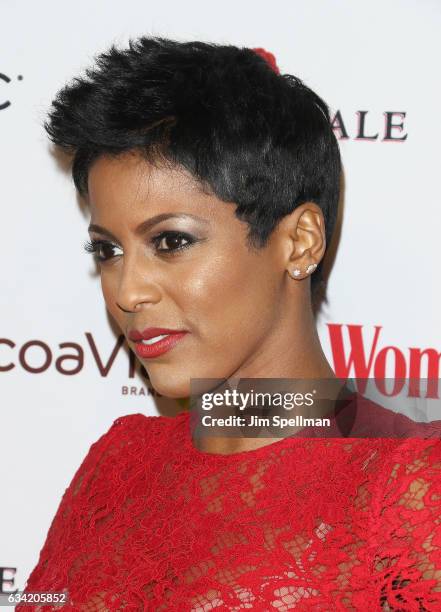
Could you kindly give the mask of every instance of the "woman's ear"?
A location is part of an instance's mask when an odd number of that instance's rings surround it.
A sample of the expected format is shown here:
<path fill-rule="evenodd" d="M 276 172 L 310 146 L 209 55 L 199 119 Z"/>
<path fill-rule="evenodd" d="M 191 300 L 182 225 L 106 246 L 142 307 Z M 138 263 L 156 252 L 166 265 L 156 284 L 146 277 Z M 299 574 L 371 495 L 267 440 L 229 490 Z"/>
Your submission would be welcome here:
<path fill-rule="evenodd" d="M 313 202 L 308 202 L 299 206 L 291 213 L 283 219 L 281 229 L 284 242 L 284 251 L 286 255 L 286 267 L 290 275 L 301 280 L 314 272 L 324 255 L 326 248 L 326 240 L 324 219 L 323 214 L 319 206 Z"/>

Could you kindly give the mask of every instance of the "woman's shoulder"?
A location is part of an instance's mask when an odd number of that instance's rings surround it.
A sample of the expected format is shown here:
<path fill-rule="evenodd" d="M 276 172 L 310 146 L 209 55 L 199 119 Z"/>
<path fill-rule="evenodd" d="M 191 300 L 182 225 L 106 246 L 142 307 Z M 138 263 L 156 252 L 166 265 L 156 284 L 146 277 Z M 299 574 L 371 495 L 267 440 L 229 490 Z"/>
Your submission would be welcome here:
<path fill-rule="evenodd" d="M 147 415 L 139 412 L 126 414 L 118 417 L 113 421 L 110 429 L 117 427 L 121 430 L 127 429 L 131 431 L 134 430 L 154 431 L 159 430 L 164 431 L 168 429 L 172 429 L 176 424 L 185 418 L 187 411 L 182 411 L 175 416 L 155 415 Z"/>
<path fill-rule="evenodd" d="M 138 412 L 122 415 L 114 419 L 111 425 L 90 447 L 74 475 L 66 493 L 71 499 L 85 495 L 89 495 L 90 491 L 98 488 L 106 489 L 113 480 L 120 482 L 121 474 L 128 478 L 131 472 L 136 471 L 141 464 L 147 472 L 156 458 L 160 458 L 170 447 L 170 440 L 174 439 L 177 428 L 184 420 L 182 412 L 175 417 L 146 415 Z"/>
<path fill-rule="evenodd" d="M 395 444 L 389 451 L 383 454 L 380 472 L 376 482 L 375 491 L 372 502 L 373 513 L 377 520 L 380 516 L 384 518 L 385 507 L 389 508 L 394 513 L 403 512 L 406 508 L 413 511 L 436 506 L 441 513 L 441 440 L 437 438 L 428 438 L 414 437 L 402 440 L 394 440 Z"/>
<path fill-rule="evenodd" d="M 411 438 L 400 441 L 384 461 L 374 494 L 369 504 L 371 520 L 367 533 L 366 558 L 369 565 L 373 602 L 381 597 L 388 609 L 397 609 L 401 602 L 407 602 L 406 610 L 437 610 L 441 609 L 441 454 L 441 442 L 439 438 Z M 356 569 L 353 576 L 354 586 L 359 579 L 360 589 L 360 605 L 366 603 L 362 594 L 367 577 L 361 569 Z"/>
<path fill-rule="evenodd" d="M 169 442 L 176 429 L 183 420 L 183 412 L 174 417 L 146 415 L 142 413 L 131 413 L 115 418 L 108 429 L 92 444 L 78 468 L 66 492 L 75 498 L 80 492 L 87 494 L 100 483 L 110 482 L 114 475 L 129 471 L 142 463 L 146 468 L 170 446 Z"/>
<path fill-rule="evenodd" d="M 103 434 L 91 445 L 65 491 L 50 525 L 46 539 L 40 553 L 38 562 L 28 579 L 26 590 L 46 590 L 61 591 L 70 581 L 69 575 L 73 567 L 87 560 L 87 552 L 78 557 L 79 547 L 85 552 L 90 545 L 89 540 L 91 534 L 108 529 L 108 523 L 117 520 L 121 520 L 121 507 L 130 504 L 141 491 L 143 496 L 148 495 L 149 488 L 155 484 L 151 476 L 155 463 L 155 457 L 163 462 L 167 457 L 158 440 L 169 441 L 175 428 L 182 420 L 182 416 L 172 417 L 150 416 L 140 413 L 131 413 L 116 418 Z"/>
<path fill-rule="evenodd" d="M 339 404 L 336 409 L 332 419 L 335 433 L 354 438 L 392 438 L 404 440 L 409 439 L 441 439 L 441 420 L 427 420 L 427 414 L 422 415 L 426 420 L 421 421 L 415 420 L 416 410 L 407 406 L 402 406 L 400 411 L 393 409 L 377 398 L 373 399 L 360 393 L 356 392 L 349 396 L 349 399 Z"/>
<path fill-rule="evenodd" d="M 141 447 L 153 447 L 157 448 L 168 445 L 170 438 L 179 437 L 179 432 L 182 432 L 184 424 L 187 419 L 187 411 L 176 414 L 176 416 L 152 415 L 146 415 L 142 413 L 132 413 L 120 416 L 115 419 L 109 429 L 103 437 L 111 436 L 114 444 L 124 445 L 124 443 L 137 444 Z"/>
<path fill-rule="evenodd" d="M 398 485 L 404 481 L 411 482 L 418 478 L 423 478 L 428 481 L 436 481 L 441 482 L 441 439 L 437 437 L 426 438 L 420 437 L 411 437 L 403 440 L 398 440 L 396 446 L 390 454 L 383 466 L 384 480 L 384 485 Z M 387 487 L 383 487 L 383 494 L 386 488 Z"/>
<path fill-rule="evenodd" d="M 113 420 L 112 424 L 108 430 L 94 444 L 101 446 L 111 443 L 113 446 L 118 445 L 124 445 L 125 443 L 136 444 L 147 447 L 152 445 L 156 446 L 162 442 L 166 443 L 170 435 L 174 435 L 175 431 L 181 429 L 181 426 L 186 419 L 186 412 L 181 412 L 175 416 L 153 415 L 148 415 L 139 412 L 122 415 Z"/>

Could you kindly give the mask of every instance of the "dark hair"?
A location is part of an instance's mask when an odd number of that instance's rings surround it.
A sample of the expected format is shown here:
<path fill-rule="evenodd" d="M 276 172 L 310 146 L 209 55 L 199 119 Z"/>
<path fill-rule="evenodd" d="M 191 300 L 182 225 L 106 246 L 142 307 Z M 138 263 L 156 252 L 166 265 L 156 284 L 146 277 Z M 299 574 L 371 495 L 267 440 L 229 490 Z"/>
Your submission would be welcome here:
<path fill-rule="evenodd" d="M 336 219 L 339 195 L 340 163 L 339 148 L 330 124 L 329 111 L 325 102 L 298 78 L 289 74 L 278 74 L 263 57 L 252 49 L 198 42 L 180 42 L 158 37 L 140 37 L 124 49 L 111 48 L 95 58 L 96 65 L 60 90 L 53 101 L 45 127 L 51 140 L 73 156 L 72 173 L 74 182 L 81 195 L 86 195 L 88 173 L 91 163 L 102 154 L 116 155 L 131 150 L 140 150 L 150 162 L 160 158 L 181 165 L 219 198 L 236 204 L 235 215 L 249 224 L 248 244 L 256 248 L 263 247 L 279 221 L 302 203 L 312 200 L 319 205 L 324 214 L 327 245 L 330 241 Z M 312 278 L 313 287 L 321 281 L 320 264 Z"/>

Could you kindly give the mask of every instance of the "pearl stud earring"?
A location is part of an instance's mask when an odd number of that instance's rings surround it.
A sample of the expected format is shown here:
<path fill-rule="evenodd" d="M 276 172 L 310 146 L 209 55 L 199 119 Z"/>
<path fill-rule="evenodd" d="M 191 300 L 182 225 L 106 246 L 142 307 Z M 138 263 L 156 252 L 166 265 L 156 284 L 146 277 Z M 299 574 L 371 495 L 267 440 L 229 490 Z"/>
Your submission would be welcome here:
<path fill-rule="evenodd" d="M 311 273 L 317 268 L 317 264 L 313 263 L 315 264 L 310 264 L 307 268 L 305 272 L 307 275 Z M 302 272 L 301 271 L 299 268 L 295 268 L 291 273 L 292 276 L 296 278 L 300 276 Z"/>

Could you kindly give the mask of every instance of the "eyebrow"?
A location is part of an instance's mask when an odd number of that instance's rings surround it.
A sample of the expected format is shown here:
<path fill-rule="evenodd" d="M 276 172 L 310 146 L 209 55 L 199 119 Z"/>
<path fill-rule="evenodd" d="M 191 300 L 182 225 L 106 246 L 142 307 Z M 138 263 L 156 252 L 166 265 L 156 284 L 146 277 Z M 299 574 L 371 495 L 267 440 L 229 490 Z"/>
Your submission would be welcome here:
<path fill-rule="evenodd" d="M 135 229 L 135 234 L 139 236 L 145 233 L 155 225 L 164 220 L 171 218 L 186 218 L 188 217 L 200 222 L 207 224 L 207 220 L 188 213 L 163 213 L 154 216 L 140 223 Z M 90 224 L 88 228 L 89 232 L 93 231 L 105 235 L 117 242 L 117 238 L 107 229 L 97 224 Z"/>

